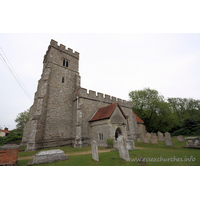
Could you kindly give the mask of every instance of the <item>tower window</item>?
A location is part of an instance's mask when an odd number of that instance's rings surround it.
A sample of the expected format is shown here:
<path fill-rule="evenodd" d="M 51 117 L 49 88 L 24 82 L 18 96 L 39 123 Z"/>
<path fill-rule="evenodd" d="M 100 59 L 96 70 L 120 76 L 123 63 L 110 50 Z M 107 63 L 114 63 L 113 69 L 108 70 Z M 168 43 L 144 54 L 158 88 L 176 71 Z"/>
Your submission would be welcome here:
<path fill-rule="evenodd" d="M 66 67 L 68 67 L 68 61 L 66 61 Z"/>
<path fill-rule="evenodd" d="M 65 60 L 63 60 L 63 66 L 65 66 Z"/>
<path fill-rule="evenodd" d="M 62 83 L 64 83 L 64 77 L 62 77 Z"/>

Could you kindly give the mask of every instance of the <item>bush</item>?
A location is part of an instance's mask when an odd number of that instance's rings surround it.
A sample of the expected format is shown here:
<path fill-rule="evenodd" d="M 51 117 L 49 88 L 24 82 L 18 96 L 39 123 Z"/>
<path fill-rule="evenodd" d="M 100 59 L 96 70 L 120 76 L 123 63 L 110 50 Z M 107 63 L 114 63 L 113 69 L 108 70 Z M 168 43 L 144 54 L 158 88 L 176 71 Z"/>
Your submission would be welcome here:
<path fill-rule="evenodd" d="M 110 138 L 108 138 L 107 141 L 108 148 L 113 148 L 114 144 L 114 139 Z"/>
<path fill-rule="evenodd" d="M 0 145 L 2 145 L 8 143 L 14 143 L 21 142 L 23 133 L 21 132 L 16 133 L 18 134 L 12 133 L 12 130 L 11 132 L 8 136 L 0 137 Z"/>

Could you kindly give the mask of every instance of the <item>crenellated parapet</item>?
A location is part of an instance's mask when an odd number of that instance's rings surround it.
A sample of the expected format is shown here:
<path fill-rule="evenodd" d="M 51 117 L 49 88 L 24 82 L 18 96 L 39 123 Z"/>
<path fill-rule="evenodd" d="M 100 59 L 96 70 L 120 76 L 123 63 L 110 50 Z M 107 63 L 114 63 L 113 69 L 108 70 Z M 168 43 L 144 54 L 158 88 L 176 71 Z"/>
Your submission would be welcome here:
<path fill-rule="evenodd" d="M 48 47 L 48 48 L 45 55 L 44 56 L 44 62 L 46 58 L 49 51 L 51 47 L 53 47 L 61 51 L 74 57 L 78 59 L 79 59 L 79 53 L 75 51 L 75 52 L 72 51 L 74 50 L 70 48 L 66 49 L 66 46 L 62 44 L 61 43 L 59 47 L 58 42 L 52 39 L 49 46 Z"/>
<path fill-rule="evenodd" d="M 96 101 L 104 102 L 110 104 L 117 102 L 118 102 L 120 106 L 125 107 L 133 108 L 132 107 L 132 103 L 129 101 L 124 100 L 105 94 L 90 90 L 88 92 L 87 89 L 83 88 L 79 88 L 79 91 L 78 89 L 77 94 L 79 97 L 80 98 L 90 99 Z"/>

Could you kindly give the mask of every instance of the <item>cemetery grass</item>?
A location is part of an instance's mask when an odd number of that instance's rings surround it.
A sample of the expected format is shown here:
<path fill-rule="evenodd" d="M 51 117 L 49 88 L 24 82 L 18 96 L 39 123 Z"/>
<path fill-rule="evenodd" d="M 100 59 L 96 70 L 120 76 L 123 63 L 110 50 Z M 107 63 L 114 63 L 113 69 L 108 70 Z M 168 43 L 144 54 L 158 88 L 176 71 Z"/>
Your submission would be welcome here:
<path fill-rule="evenodd" d="M 182 148 L 187 143 L 183 142 L 178 142 L 178 139 L 172 138 L 173 144 L 174 142 L 174 147 L 170 147 L 166 146 L 164 142 L 158 142 L 158 145 L 139 143 L 135 139 L 135 145 L 138 150 L 133 150 L 129 151 L 130 159 L 131 157 L 131 162 L 127 162 L 120 158 L 118 151 L 112 151 L 104 153 L 99 153 L 99 162 L 93 160 L 91 154 L 77 155 L 68 155 L 69 159 L 64 161 L 57 161 L 57 162 L 38 165 L 39 166 L 138 166 L 137 160 L 141 157 L 147 159 L 154 159 L 162 157 L 166 161 L 150 161 L 146 162 L 146 166 L 200 166 L 200 155 L 199 157 L 200 149 L 194 149 Z M 63 150 L 65 154 L 69 153 L 82 152 L 87 152 L 91 151 L 91 146 L 80 148 L 74 148 L 67 146 L 57 148 Z M 38 151 L 33 152 L 19 152 L 19 158 L 26 157 L 31 155 L 35 155 Z M 26 166 L 28 162 L 33 159 L 29 159 L 25 160 L 18 160 L 18 166 Z M 170 161 L 170 159 L 174 157 L 180 161 Z M 186 157 L 188 159 L 192 157 L 194 159 L 186 160 L 188 161 L 183 161 Z M 98 147 L 99 151 L 100 150 L 106 149 L 102 147 Z M 55 148 L 50 148 L 44 150 L 57 149 Z M 137 159 L 134 162 L 133 159 Z"/>

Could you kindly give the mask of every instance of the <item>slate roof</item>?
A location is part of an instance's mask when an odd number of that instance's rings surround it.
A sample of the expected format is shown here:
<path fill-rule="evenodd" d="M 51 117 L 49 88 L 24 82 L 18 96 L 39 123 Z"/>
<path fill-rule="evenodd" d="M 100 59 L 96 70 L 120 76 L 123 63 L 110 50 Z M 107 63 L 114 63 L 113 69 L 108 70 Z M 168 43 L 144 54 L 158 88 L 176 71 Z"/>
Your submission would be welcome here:
<path fill-rule="evenodd" d="M 137 123 L 144 123 L 144 122 L 141 118 L 140 119 L 134 111 L 132 111 L 132 112 L 136 115 L 136 119 Z"/>
<path fill-rule="evenodd" d="M 90 122 L 91 122 L 104 119 L 109 119 L 111 116 L 117 105 L 126 119 L 127 119 L 127 118 L 119 104 L 117 102 L 112 104 L 98 109 L 97 111 L 94 115 L 89 121 Z"/>

